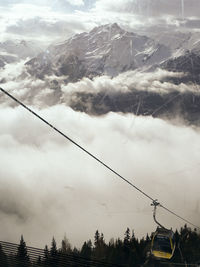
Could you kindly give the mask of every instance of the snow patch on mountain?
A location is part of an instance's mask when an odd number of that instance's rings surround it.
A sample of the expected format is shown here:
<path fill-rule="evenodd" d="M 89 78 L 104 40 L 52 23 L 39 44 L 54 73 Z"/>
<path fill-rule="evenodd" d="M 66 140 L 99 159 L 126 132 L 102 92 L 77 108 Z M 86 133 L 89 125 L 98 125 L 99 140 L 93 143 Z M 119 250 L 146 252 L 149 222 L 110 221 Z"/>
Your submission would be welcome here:
<path fill-rule="evenodd" d="M 64 75 L 67 81 L 72 81 L 77 80 L 85 76 L 90 77 L 106 74 L 113 77 L 122 72 L 139 68 L 147 68 L 154 64 L 159 64 L 171 56 L 170 49 L 165 46 L 154 41 L 153 39 L 123 30 L 115 23 L 97 27 L 88 33 L 84 32 L 76 35 L 64 42 L 59 44 L 50 46 L 47 51 L 42 53 L 27 63 L 27 69 L 30 74 L 42 78 L 46 75 L 54 74 L 60 76 Z"/>

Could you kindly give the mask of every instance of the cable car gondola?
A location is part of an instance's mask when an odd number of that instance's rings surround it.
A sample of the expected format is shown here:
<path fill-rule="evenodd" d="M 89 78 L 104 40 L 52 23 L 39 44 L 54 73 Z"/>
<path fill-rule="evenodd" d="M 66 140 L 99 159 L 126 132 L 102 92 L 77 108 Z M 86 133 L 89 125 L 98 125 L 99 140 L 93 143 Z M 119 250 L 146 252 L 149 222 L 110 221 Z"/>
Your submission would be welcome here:
<path fill-rule="evenodd" d="M 153 235 L 151 246 L 151 252 L 154 257 L 158 258 L 167 259 L 171 259 L 174 253 L 175 247 L 174 234 L 172 230 L 169 230 L 164 228 L 160 228 L 158 227 L 156 231 Z"/>
<path fill-rule="evenodd" d="M 151 252 L 152 256 L 158 259 L 166 259 L 168 260 L 172 258 L 174 253 L 175 247 L 175 243 L 174 234 L 172 230 L 167 229 L 160 224 L 156 219 L 156 208 L 159 204 L 160 205 L 157 201 L 154 201 L 152 205 L 154 205 L 154 211 L 153 216 L 154 220 L 158 225 L 157 229 L 156 230 L 153 234 L 151 245 Z"/>

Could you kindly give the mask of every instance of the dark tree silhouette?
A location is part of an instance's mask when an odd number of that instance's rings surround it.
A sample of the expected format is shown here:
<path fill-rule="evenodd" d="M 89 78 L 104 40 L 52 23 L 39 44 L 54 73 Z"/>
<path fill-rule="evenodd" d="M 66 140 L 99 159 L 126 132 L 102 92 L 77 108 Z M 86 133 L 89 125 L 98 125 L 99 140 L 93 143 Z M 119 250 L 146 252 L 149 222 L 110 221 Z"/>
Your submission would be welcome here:
<path fill-rule="evenodd" d="M 64 253 L 71 253 L 72 252 L 71 245 L 69 241 L 65 235 L 64 238 L 61 243 L 61 252 Z"/>
<path fill-rule="evenodd" d="M 8 264 L 8 260 L 6 254 L 5 254 L 1 245 L 0 243 L 0 267 L 8 267 L 9 265 Z"/>
<path fill-rule="evenodd" d="M 50 266 L 53 266 L 54 267 L 58 265 L 58 252 L 56 242 L 54 236 L 51 243 L 50 256 Z"/>
<path fill-rule="evenodd" d="M 34 258 L 29 258 L 26 245 L 22 235 L 17 251 L 13 249 L 13 245 L 11 248 L 12 254 L 6 254 L 3 250 L 4 246 L 0 248 L 0 267 L 46 267 L 59 267 L 63 266 L 70 267 L 80 267 L 78 266 L 96 267 L 109 266 L 110 262 L 112 267 L 120 265 L 128 267 L 148 267 L 163 266 L 161 261 L 155 258 L 154 259 L 150 253 L 151 249 L 151 238 L 147 235 L 139 240 L 135 237 L 134 232 L 127 228 L 124 234 L 124 239 L 111 239 L 107 245 L 104 239 L 104 235 L 97 230 L 94 236 L 94 246 L 90 240 L 84 243 L 81 249 L 73 248 L 71 246 L 66 238 L 62 241 L 61 248 L 57 249 L 56 241 L 53 237 L 50 250 L 46 245 L 45 247 L 43 256 L 41 253 L 41 258 L 36 257 Z M 194 231 L 186 225 L 178 231 L 175 231 L 176 249 L 173 257 L 170 261 L 166 261 L 164 266 L 169 267 L 173 267 L 178 266 L 174 263 L 188 264 L 192 263 L 198 266 L 200 263 L 200 235 L 195 228 Z"/>
<path fill-rule="evenodd" d="M 44 249 L 44 266 L 49 266 L 50 260 L 50 255 L 47 244 Z"/>
<path fill-rule="evenodd" d="M 104 236 L 102 232 L 100 236 L 98 229 L 95 233 L 94 240 L 94 245 L 93 254 L 94 258 L 100 259 L 101 260 L 105 259 L 106 245 L 104 240 Z"/>
<path fill-rule="evenodd" d="M 91 258 L 92 252 L 92 243 L 90 239 L 89 241 L 85 242 L 84 243 L 81 249 L 81 256 L 88 258 Z"/>
<path fill-rule="evenodd" d="M 22 267 L 26 267 L 30 266 L 30 261 L 27 250 L 26 244 L 24 240 L 23 235 L 21 235 L 21 238 L 20 243 L 18 247 L 18 250 L 16 258 L 17 266 Z"/>

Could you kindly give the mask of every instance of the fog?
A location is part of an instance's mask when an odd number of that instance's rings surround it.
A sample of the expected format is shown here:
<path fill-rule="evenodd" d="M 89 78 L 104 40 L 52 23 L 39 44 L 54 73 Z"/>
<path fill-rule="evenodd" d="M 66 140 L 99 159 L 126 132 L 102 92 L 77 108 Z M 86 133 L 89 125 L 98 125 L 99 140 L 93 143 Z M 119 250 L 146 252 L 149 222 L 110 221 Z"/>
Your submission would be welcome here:
<path fill-rule="evenodd" d="M 166 95 L 175 92 L 182 94 L 186 93 L 190 93 L 195 95 L 199 95 L 199 88 L 197 84 L 189 83 L 186 84 L 182 82 L 175 84 L 173 83 L 173 79 L 177 79 L 181 80 L 186 74 L 179 72 L 172 72 L 160 69 L 149 72 L 142 72 L 139 70 L 125 72 L 115 77 L 102 76 L 91 79 L 85 77 L 77 82 L 65 84 L 65 77 L 49 76 L 47 76 L 42 80 L 34 78 L 27 74 L 25 64 L 28 59 L 27 59 L 19 62 L 20 63 L 7 64 L 1 72 L 1 86 L 12 93 L 23 101 L 26 100 L 26 104 L 32 104 L 41 108 L 59 103 L 63 103 L 67 105 L 72 105 L 77 104 L 84 105 L 88 104 L 88 109 L 91 104 L 89 98 L 86 103 L 76 94 L 84 94 L 89 93 L 93 95 L 102 94 L 102 99 L 107 95 L 114 96 L 116 95 L 132 93 L 133 97 L 139 91 L 154 93 L 161 95 Z M 13 102 L 0 95 L 0 103 L 8 102 L 13 105 Z"/>
<path fill-rule="evenodd" d="M 87 78 L 84 78 L 80 81 L 76 83 L 70 83 L 66 85 L 61 85 L 62 92 L 67 95 L 71 93 L 80 92 L 88 92 L 93 93 L 104 92 L 108 93 L 115 92 L 121 93 L 128 92 L 135 90 L 142 91 L 149 91 L 162 94 L 163 93 L 168 93 L 174 91 L 184 92 L 187 91 L 198 92 L 196 85 L 192 84 L 188 85 L 181 83 L 177 85 L 171 82 L 164 81 L 167 78 L 180 78 L 184 77 L 185 73 L 171 72 L 160 69 L 158 69 L 152 72 L 145 72 L 138 70 L 125 72 L 113 78 L 107 76 L 103 76 L 97 77 L 92 80 Z"/>
<path fill-rule="evenodd" d="M 103 232 L 107 241 L 112 237 L 122 237 L 127 227 L 134 229 L 137 237 L 141 237 L 154 230 L 156 226 L 153 221 L 151 204 L 149 200 L 114 175 L 44 124 L 20 107 L 12 108 L 4 105 L 0 110 L 0 145 L 1 163 L 0 176 L 1 190 L 0 197 L 1 229 L 4 229 L 1 238 L 8 241 L 18 242 L 20 235 L 23 234 L 27 244 L 41 247 L 50 242 L 53 235 L 60 242 L 65 233 L 73 245 L 80 246 L 82 242 L 90 238 L 92 239 L 96 229 Z M 38 110 L 40 115 L 55 125 L 61 130 L 154 198 L 158 198 L 162 204 L 199 225 L 199 181 L 198 176 L 200 165 L 199 160 L 200 148 L 199 129 L 182 126 L 176 126 L 162 120 L 149 117 L 140 117 L 111 113 L 103 117 L 92 117 L 80 112 L 76 112 L 62 104 Z M 179 228 L 184 222 L 169 214 L 159 209 L 158 218 L 167 227 Z"/>

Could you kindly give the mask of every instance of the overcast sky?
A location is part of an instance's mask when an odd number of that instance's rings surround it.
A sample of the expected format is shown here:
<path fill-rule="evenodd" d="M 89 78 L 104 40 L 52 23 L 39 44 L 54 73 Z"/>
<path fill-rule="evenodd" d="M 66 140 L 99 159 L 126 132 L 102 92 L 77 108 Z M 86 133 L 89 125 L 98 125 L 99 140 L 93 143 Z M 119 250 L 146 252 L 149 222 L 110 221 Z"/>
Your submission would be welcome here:
<path fill-rule="evenodd" d="M 55 41 L 59 39 L 65 39 L 75 33 L 90 30 L 95 26 L 102 24 L 117 22 L 123 27 L 130 30 L 142 29 L 154 26 L 167 26 L 174 30 L 187 29 L 198 29 L 200 25 L 199 19 L 200 11 L 200 2 L 197 0 L 175 0 L 171 1 L 165 0 L 95 0 L 53 0 L 49 1 L 45 0 L 28 1 L 12 0 L 3 0 L 0 4 L 0 8 L 1 14 L 0 18 L 1 34 L 1 40 L 12 38 L 25 38 L 41 40 L 47 43 Z"/>

